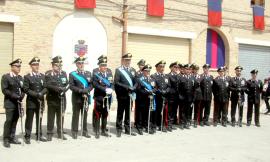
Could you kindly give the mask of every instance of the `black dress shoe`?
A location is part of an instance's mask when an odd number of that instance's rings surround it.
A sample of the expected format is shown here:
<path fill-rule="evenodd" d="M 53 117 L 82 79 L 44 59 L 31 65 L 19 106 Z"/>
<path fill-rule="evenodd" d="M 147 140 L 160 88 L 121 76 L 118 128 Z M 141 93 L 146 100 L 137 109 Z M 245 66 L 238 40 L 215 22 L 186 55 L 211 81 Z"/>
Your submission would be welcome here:
<path fill-rule="evenodd" d="M 60 134 L 58 134 L 58 139 L 67 140 L 67 138 L 63 135 L 62 134 L 62 138 Z"/>
<path fill-rule="evenodd" d="M 121 135 L 122 131 L 121 130 L 117 130 L 117 137 L 121 137 Z"/>
<path fill-rule="evenodd" d="M 182 124 L 181 123 L 179 127 L 182 131 L 184 129 L 184 125 Z"/>
<path fill-rule="evenodd" d="M 200 122 L 200 126 L 203 127 L 204 125 L 204 123 L 202 122 Z"/>
<path fill-rule="evenodd" d="M 31 144 L 30 140 L 31 139 L 27 137 L 26 139 L 25 137 L 25 143 L 27 144 Z"/>
<path fill-rule="evenodd" d="M 19 142 L 18 139 L 14 138 L 13 138 L 9 140 L 9 143 L 12 144 L 21 144 L 20 140 Z"/>
<path fill-rule="evenodd" d="M 235 122 L 233 122 L 231 123 L 232 127 L 235 127 Z"/>
<path fill-rule="evenodd" d="M 128 131 L 125 131 L 125 134 L 133 136 L 136 136 L 136 134 L 132 132 L 130 133 L 129 129 Z"/>
<path fill-rule="evenodd" d="M 98 139 L 100 138 L 100 133 L 95 133 L 95 138 Z"/>
<path fill-rule="evenodd" d="M 214 127 L 217 127 L 217 124 L 219 123 L 215 122 L 213 124 Z"/>
<path fill-rule="evenodd" d="M 107 137 L 111 137 L 106 131 L 102 131 L 101 134 L 101 136 Z"/>
<path fill-rule="evenodd" d="M 240 120 L 238 123 L 239 128 L 240 127 L 242 127 L 242 122 Z"/>
<path fill-rule="evenodd" d="M 9 140 L 4 140 L 3 142 L 3 146 L 7 148 L 10 148 L 10 145 Z"/>
<path fill-rule="evenodd" d="M 261 126 L 260 123 L 255 123 L 255 126 L 260 127 Z"/>
<path fill-rule="evenodd" d="M 167 131 L 172 132 L 172 128 L 170 126 L 169 128 L 168 126 Z"/>
<path fill-rule="evenodd" d="M 197 128 L 197 122 L 194 122 L 193 127 L 196 128 Z"/>
<path fill-rule="evenodd" d="M 210 124 L 207 120 L 206 122 L 205 120 L 204 125 L 209 126 L 210 126 Z"/>
<path fill-rule="evenodd" d="M 141 129 L 137 128 L 137 131 L 139 135 L 143 135 L 143 133 Z"/>
<path fill-rule="evenodd" d="M 176 130 L 177 128 L 174 126 L 171 127 L 172 130 Z"/>
<path fill-rule="evenodd" d="M 87 133 L 83 133 L 83 136 L 87 138 L 91 138 L 91 136 Z"/>
<path fill-rule="evenodd" d="M 47 141 L 52 141 L 52 136 L 53 135 L 49 134 L 47 136 Z"/>
<path fill-rule="evenodd" d="M 251 122 L 247 122 L 247 126 L 250 126 L 251 124 Z"/>
<path fill-rule="evenodd" d="M 78 137 L 77 133 L 72 133 L 72 137 L 73 139 L 77 139 L 77 135 Z"/>

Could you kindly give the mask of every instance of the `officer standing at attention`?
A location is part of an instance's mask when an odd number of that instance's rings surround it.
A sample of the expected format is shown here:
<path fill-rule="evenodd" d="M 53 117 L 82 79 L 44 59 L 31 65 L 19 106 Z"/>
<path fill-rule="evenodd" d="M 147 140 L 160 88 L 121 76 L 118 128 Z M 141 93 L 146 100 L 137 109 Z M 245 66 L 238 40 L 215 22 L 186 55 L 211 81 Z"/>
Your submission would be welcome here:
<path fill-rule="evenodd" d="M 180 79 L 179 80 L 178 90 L 181 97 L 184 101 L 183 104 L 183 120 L 184 128 L 189 129 L 189 127 L 191 123 L 192 114 L 193 108 L 194 94 L 196 86 L 195 83 L 195 79 L 193 75 L 191 75 L 191 64 L 187 64 L 183 67 L 185 67 L 186 74 Z"/>
<path fill-rule="evenodd" d="M 143 135 L 143 128 L 145 128 L 145 131 L 151 133 L 149 134 L 154 134 L 156 129 L 153 125 L 153 121 L 156 102 L 154 96 L 156 91 L 155 86 L 155 81 L 150 76 L 150 72 L 152 68 L 149 64 L 146 64 L 142 69 L 143 75 L 139 78 L 138 79 L 138 86 L 136 87 L 136 91 L 137 95 L 136 100 L 137 105 L 136 106 L 136 113 L 137 117 L 136 128 L 138 132 L 138 134 Z M 148 128 L 148 123 L 149 125 L 149 131 Z M 150 115 L 150 120 L 149 118 Z"/>
<path fill-rule="evenodd" d="M 39 72 L 39 67 L 40 59 L 37 57 L 35 57 L 31 60 L 30 60 L 29 64 L 32 70 L 33 71 L 24 76 L 24 83 L 23 87 L 24 91 L 27 95 L 26 102 L 26 112 L 25 133 L 25 140 L 26 144 L 30 144 L 33 120 L 34 114 L 36 118 L 36 139 L 44 142 L 47 141 L 45 137 L 42 136 L 42 121 L 42 117 L 44 110 L 45 105 L 44 102 L 44 95 L 45 95 L 47 91 L 45 87 L 44 86 L 45 79 L 45 75 Z"/>
<path fill-rule="evenodd" d="M 100 134 L 100 119 L 101 121 L 101 135 L 107 137 L 111 136 L 106 132 L 107 122 L 107 120 L 110 106 L 112 101 L 113 83 L 113 77 L 111 69 L 107 68 L 107 59 L 108 58 L 104 57 L 99 60 L 98 64 L 99 66 L 99 70 L 94 73 L 93 74 L 93 85 L 95 89 L 94 90 L 94 104 L 93 115 L 94 119 L 93 120 L 95 125 L 94 126 L 95 138 L 99 138 Z"/>
<path fill-rule="evenodd" d="M 23 86 L 23 80 L 22 76 L 19 75 L 21 69 L 21 65 L 22 63 L 21 59 L 16 59 L 9 64 L 11 67 L 11 72 L 3 75 L 1 81 L 1 86 L 2 92 L 4 95 L 4 105 L 6 117 L 6 120 L 4 124 L 3 141 L 3 145 L 8 148 L 10 147 L 10 143 L 13 144 L 20 144 L 22 143 L 15 138 L 17 122 L 19 117 L 19 115 L 23 116 L 23 113 L 20 114 L 19 111 L 20 107 L 19 106 L 22 101 L 24 97 L 24 94 L 22 90 Z"/>
<path fill-rule="evenodd" d="M 227 79 L 226 79 L 224 75 L 225 69 L 224 67 L 220 67 L 217 71 L 219 75 L 214 81 L 213 86 L 213 92 L 215 95 L 215 101 L 217 105 L 216 110 L 214 113 L 214 126 L 217 126 L 217 120 L 219 115 L 219 111 L 221 112 L 222 120 L 222 126 L 226 127 L 227 125 L 227 117 L 228 111 L 227 106 L 229 99 L 230 92 L 229 89 L 229 83 Z"/>
<path fill-rule="evenodd" d="M 137 64 L 139 69 L 138 70 L 136 73 L 136 77 L 139 78 L 142 76 L 142 69 L 145 65 L 146 61 L 143 59 L 141 59 Z"/>
<path fill-rule="evenodd" d="M 91 72 L 84 70 L 84 65 L 86 58 L 82 57 L 79 57 L 75 59 L 74 63 L 76 64 L 77 70 L 70 73 L 69 76 L 69 83 L 70 89 L 72 92 L 72 108 L 73 112 L 72 117 L 72 122 L 71 126 L 72 136 L 73 139 L 77 139 L 78 130 L 79 118 L 79 117 L 81 113 L 81 118 L 83 118 L 83 126 L 82 131 L 83 131 L 82 135 L 87 138 L 90 138 L 90 135 L 88 133 L 87 124 L 88 108 L 90 101 L 90 92 L 92 89 Z"/>
<path fill-rule="evenodd" d="M 212 95 L 213 77 L 213 76 L 209 74 L 209 70 L 210 66 L 209 64 L 205 64 L 204 66 L 203 64 L 203 74 L 201 75 L 200 88 L 201 86 L 202 96 L 202 100 L 200 112 L 200 126 L 205 126 L 203 125 L 210 126 L 209 122 L 209 118 L 211 107 Z"/>
<path fill-rule="evenodd" d="M 192 68 L 193 72 L 193 76 L 195 80 L 195 84 L 198 86 L 195 88 L 194 97 L 194 115 L 193 122 L 194 122 L 193 124 L 194 128 L 197 128 L 197 125 L 200 121 L 201 123 L 202 117 L 200 116 L 202 97 L 202 93 L 201 89 L 200 84 L 202 77 L 201 79 L 201 75 L 198 74 L 199 66 L 195 64 L 193 64 Z"/>
<path fill-rule="evenodd" d="M 253 106 L 255 110 L 255 112 L 254 110 L 255 116 L 255 125 L 258 127 L 260 127 L 260 123 L 259 119 L 260 113 L 260 101 L 261 93 L 263 88 L 263 84 L 262 81 L 257 79 L 258 70 L 256 69 L 255 69 L 250 72 L 251 74 L 251 80 L 250 78 L 247 82 L 247 88 L 246 92 L 248 96 L 248 102 L 247 119 L 247 126 L 249 126 L 251 125 L 253 110 Z"/>
<path fill-rule="evenodd" d="M 131 118 L 130 115 L 132 105 L 132 101 L 130 105 L 130 100 L 134 101 L 136 97 L 135 88 L 136 90 L 136 81 L 135 77 L 136 73 L 135 69 L 131 67 L 130 66 L 132 56 L 133 55 L 129 53 L 122 55 L 122 65 L 118 68 L 115 71 L 115 79 L 114 77 L 115 90 L 117 98 L 118 103 L 117 108 L 116 126 L 117 132 L 117 137 L 121 137 L 122 129 L 122 123 L 124 114 L 125 112 L 124 122 L 125 132 L 126 134 L 130 134 L 134 136 L 137 135 L 130 131 L 131 122 L 130 121 Z"/>
<path fill-rule="evenodd" d="M 242 77 L 241 76 L 241 71 L 244 69 L 240 66 L 237 66 L 235 69 L 236 76 L 235 77 L 231 77 L 230 83 L 231 99 L 231 124 L 234 128 L 236 120 L 235 117 L 237 106 L 237 104 L 239 108 L 238 112 L 239 114 L 238 125 L 240 127 L 242 127 L 243 108 L 245 98 L 244 94 L 246 90 L 246 79 Z"/>
<path fill-rule="evenodd" d="M 68 82 L 68 80 L 66 72 L 61 70 L 62 66 L 62 60 L 61 56 L 57 56 L 53 58 L 52 59 L 52 70 L 47 71 L 45 74 L 45 88 L 46 86 L 48 92 L 46 97 L 47 101 L 48 108 L 47 125 L 47 140 L 50 141 L 52 140 L 54 126 L 55 116 L 56 116 L 57 129 L 58 139 L 63 138 L 61 139 L 66 140 L 66 138 L 63 134 L 63 130 L 64 114 L 66 106 L 66 97 L 65 92 L 69 89 L 67 88 Z"/>
<path fill-rule="evenodd" d="M 168 75 L 167 73 L 168 79 L 168 81 L 169 91 L 167 96 L 168 100 L 168 121 L 170 125 L 173 124 L 177 125 L 176 124 L 178 123 L 177 119 L 177 115 L 179 102 L 178 85 L 179 74 L 177 73 L 179 70 L 179 64 L 181 64 L 177 61 L 170 64 L 171 70 L 171 71 Z"/>
<path fill-rule="evenodd" d="M 168 105 L 167 97 L 169 96 L 167 96 L 170 90 L 169 81 L 168 75 L 164 74 L 164 70 L 166 63 L 164 60 L 160 61 L 155 65 L 156 69 L 156 73 L 155 73 L 150 77 L 154 79 L 156 88 L 157 89 L 156 96 L 156 109 L 153 123 L 155 128 L 155 126 L 157 126 L 159 131 L 167 132 L 167 130 L 171 132 L 173 128 L 172 126 L 172 122 L 171 121 L 168 126 L 168 111 L 167 103 Z M 163 126 L 162 131 L 161 129 L 161 123 Z M 163 122 L 163 123 L 160 122 L 164 121 Z M 163 120 L 162 118 L 163 116 Z"/>

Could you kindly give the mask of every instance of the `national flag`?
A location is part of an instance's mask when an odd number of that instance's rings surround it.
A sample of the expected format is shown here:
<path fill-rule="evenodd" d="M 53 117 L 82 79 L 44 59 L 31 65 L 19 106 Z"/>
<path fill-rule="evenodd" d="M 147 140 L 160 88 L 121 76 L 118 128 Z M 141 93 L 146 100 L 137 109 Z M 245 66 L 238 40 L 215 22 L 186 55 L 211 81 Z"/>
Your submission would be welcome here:
<path fill-rule="evenodd" d="M 265 29 L 264 14 L 264 8 L 260 6 L 256 5 L 254 5 L 253 8 L 253 20 L 254 28 L 259 30 L 263 30 Z"/>
<path fill-rule="evenodd" d="M 81 9 L 97 8 L 96 7 L 96 0 L 74 0 L 75 4 L 75 7 Z"/>
<path fill-rule="evenodd" d="M 208 25 L 212 26 L 216 26 L 220 27 L 222 24 L 222 0 L 208 0 Z"/>
<path fill-rule="evenodd" d="M 147 14 L 151 16 L 163 17 L 164 15 L 164 0 L 147 0 Z"/>

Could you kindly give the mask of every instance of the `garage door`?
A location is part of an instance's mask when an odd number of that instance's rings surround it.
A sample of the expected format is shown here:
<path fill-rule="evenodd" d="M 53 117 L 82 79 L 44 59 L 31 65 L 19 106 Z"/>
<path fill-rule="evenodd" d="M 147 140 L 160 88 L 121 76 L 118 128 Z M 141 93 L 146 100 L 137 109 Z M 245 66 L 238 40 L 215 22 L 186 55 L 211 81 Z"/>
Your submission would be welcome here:
<path fill-rule="evenodd" d="M 154 36 L 135 34 L 129 34 L 128 39 L 128 50 L 133 56 L 132 66 L 137 68 L 137 62 L 141 59 L 145 59 L 147 63 L 148 63 L 153 66 L 158 62 L 161 60 L 165 60 L 167 62 L 166 71 L 167 72 L 169 72 L 169 67 L 168 69 L 169 64 L 176 61 L 180 61 L 182 63 L 188 63 L 189 58 L 190 42 L 188 39 L 173 38 L 169 37 Z"/>
<path fill-rule="evenodd" d="M 243 72 L 243 76 L 248 79 L 250 79 L 250 71 L 253 69 L 259 69 L 258 78 L 263 80 L 264 78 L 269 77 L 270 65 L 270 47 L 258 46 L 241 44 L 239 46 L 239 65 L 243 66 L 244 70 Z"/>
<path fill-rule="evenodd" d="M 11 62 L 13 53 L 13 24 L 11 23 L 1 23 L 0 21 L 0 66 L 1 64 L 0 73 L 0 77 L 2 77 L 2 75 L 10 71 L 10 67 L 8 65 L 9 62 Z M 1 91 L 0 96 L 0 112 L 3 112 L 3 95 Z"/>

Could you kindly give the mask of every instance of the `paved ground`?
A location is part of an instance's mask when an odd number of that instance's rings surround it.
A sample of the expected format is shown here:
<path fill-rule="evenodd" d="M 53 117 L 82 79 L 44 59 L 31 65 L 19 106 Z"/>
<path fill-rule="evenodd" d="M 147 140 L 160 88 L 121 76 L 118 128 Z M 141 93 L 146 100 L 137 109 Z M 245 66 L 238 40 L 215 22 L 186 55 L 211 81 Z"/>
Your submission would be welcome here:
<path fill-rule="evenodd" d="M 182 130 L 178 129 L 171 133 L 159 133 L 152 135 L 145 134 L 141 136 L 132 137 L 125 135 L 118 139 L 115 135 L 114 123 L 111 123 L 112 131 L 112 138 L 101 137 L 98 141 L 93 137 L 89 139 L 79 137 L 77 140 L 73 140 L 70 135 L 71 114 L 66 114 L 66 118 L 65 127 L 68 133 L 68 141 L 63 141 L 53 137 L 53 142 L 39 143 L 32 139 L 32 145 L 11 145 L 11 149 L 7 149 L 0 145 L 0 162 L 30 162 L 34 161 L 45 162 L 87 162 L 91 161 L 96 162 L 102 161 L 127 162 L 143 161 L 147 162 L 152 161 L 158 162 L 169 161 L 188 161 L 192 162 L 196 161 L 205 162 L 209 161 L 222 162 L 226 161 L 230 162 L 234 161 L 237 162 L 241 161 L 246 162 L 270 162 L 270 115 L 265 115 L 261 114 L 261 121 L 262 127 L 258 128 L 253 125 L 250 127 L 243 126 L 242 128 L 229 126 L 225 128 L 221 126 L 215 128 L 214 126 L 193 128 L 189 130 Z M 5 117 L 2 113 L 0 116 L 0 135 L 2 135 Z M 114 121 L 116 112 L 113 110 L 111 117 Z M 21 132 L 18 124 L 17 134 Z M 91 128 L 91 124 L 89 123 L 88 127 Z M 87 119 L 90 122 L 91 118 Z"/>

